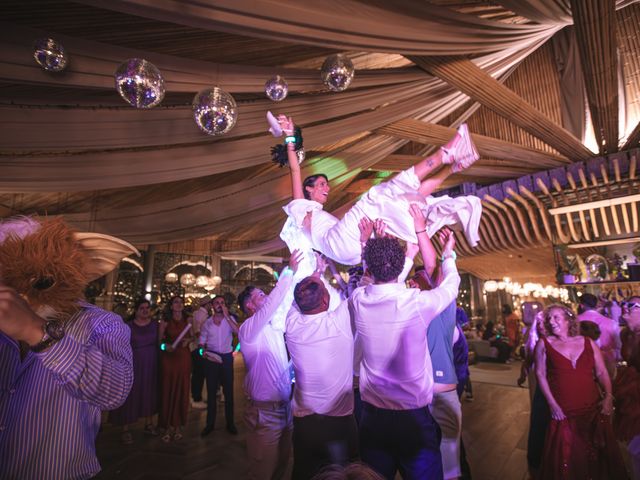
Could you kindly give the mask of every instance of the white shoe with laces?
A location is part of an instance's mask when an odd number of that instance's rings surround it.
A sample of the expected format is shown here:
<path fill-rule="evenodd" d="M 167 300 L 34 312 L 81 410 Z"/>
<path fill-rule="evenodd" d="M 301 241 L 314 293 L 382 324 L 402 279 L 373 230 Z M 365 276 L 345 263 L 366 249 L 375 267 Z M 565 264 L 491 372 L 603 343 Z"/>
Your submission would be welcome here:
<path fill-rule="evenodd" d="M 455 136 L 451 142 L 441 148 L 442 154 L 442 164 L 452 164 L 451 169 L 452 173 L 457 173 L 467 168 L 480 158 L 480 156 L 472 140 L 466 122 L 459 126 Z"/>

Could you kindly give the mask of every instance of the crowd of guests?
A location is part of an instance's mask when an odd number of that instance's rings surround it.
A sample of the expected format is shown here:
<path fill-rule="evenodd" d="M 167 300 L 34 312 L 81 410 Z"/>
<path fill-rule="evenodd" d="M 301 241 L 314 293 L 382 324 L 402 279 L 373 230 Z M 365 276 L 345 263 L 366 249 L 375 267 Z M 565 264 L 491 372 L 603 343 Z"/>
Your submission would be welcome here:
<path fill-rule="evenodd" d="M 531 411 L 527 458 L 532 477 L 541 479 L 628 478 L 618 441 L 626 444 L 632 465 L 633 478 L 640 478 L 640 355 L 638 337 L 640 330 L 640 297 L 632 296 L 618 309 L 611 309 L 603 300 L 586 292 L 581 296 L 577 312 L 565 305 L 555 304 L 546 308 L 528 322 L 525 338 L 525 358 L 519 384 L 528 376 L 531 395 Z M 623 314 L 611 315 L 612 310 Z"/>
<path fill-rule="evenodd" d="M 393 478 L 398 470 L 404 478 L 471 478 L 460 435 L 462 418 L 460 398 L 470 388 L 464 310 L 455 306 L 459 278 L 451 259 L 452 237 L 444 235 L 445 259 L 438 270 L 427 262 L 407 278 L 416 250 L 401 247 L 399 241 L 382 235 L 367 242 L 364 247 L 365 269 L 352 269 L 350 282 L 335 290 L 324 278 L 327 261 L 319 255 L 315 274 L 302 279 L 294 279 L 300 255 L 295 253 L 270 296 L 255 287 L 246 287 L 237 302 L 248 318 L 239 326 L 222 297 L 200 299 L 196 311 L 188 315 L 181 297 L 170 298 L 159 322 L 152 318 L 150 301 L 140 299 L 127 323 L 131 333 L 134 375 L 132 390 L 124 404 L 109 414 L 109 422 L 123 427 L 122 443 L 134 442 L 129 426 L 144 418 L 144 432 L 168 442 L 181 439 L 190 405 L 208 410 L 202 437 L 212 432 L 216 422 L 218 387 L 223 386 L 227 432 L 236 434 L 233 403 L 233 335 L 239 335 L 248 372 L 245 385 L 248 400 L 245 417 L 251 478 L 283 478 L 293 448 L 293 479 L 307 479 L 330 472 L 324 466 L 356 463 L 350 469 L 378 478 Z M 524 358 L 520 386 L 528 376 L 531 395 L 531 419 L 527 457 L 532 479 L 628 478 L 617 440 L 626 442 L 637 479 L 640 471 L 640 297 L 632 297 L 621 307 L 621 317 L 613 319 L 596 296 L 583 294 L 577 313 L 565 305 L 536 306 L 538 314 L 522 315 L 526 328 L 520 333 L 520 319 L 505 305 L 500 333 L 508 347 L 507 360 L 522 342 Z M 293 290 L 293 305 L 286 318 L 278 319 L 275 312 Z M 499 335 L 489 321 L 482 334 L 490 341 Z M 202 402 L 202 389 L 206 378 L 208 402 Z"/>
<path fill-rule="evenodd" d="M 125 322 L 130 330 L 133 358 L 134 378 L 131 391 L 124 404 L 117 409 L 109 412 L 108 420 L 111 424 L 123 427 L 122 442 L 129 445 L 135 441 L 129 427 L 140 419 L 144 419 L 144 434 L 160 436 L 163 442 L 181 440 L 188 417 L 189 407 L 207 410 L 207 421 L 201 436 L 207 436 L 214 429 L 217 410 L 218 386 L 222 387 L 225 399 L 225 414 L 228 433 L 238 434 L 233 417 L 233 335 L 239 332 L 235 316 L 229 313 L 223 296 L 213 298 L 206 296 L 199 299 L 194 312 L 185 307 L 184 300 L 179 296 L 174 296 L 167 301 L 164 309 L 158 309 L 156 319 L 152 315 L 152 307 L 150 301 L 143 298 L 136 302 L 133 313 Z M 203 391 L 206 378 L 208 401 L 203 402 Z"/>

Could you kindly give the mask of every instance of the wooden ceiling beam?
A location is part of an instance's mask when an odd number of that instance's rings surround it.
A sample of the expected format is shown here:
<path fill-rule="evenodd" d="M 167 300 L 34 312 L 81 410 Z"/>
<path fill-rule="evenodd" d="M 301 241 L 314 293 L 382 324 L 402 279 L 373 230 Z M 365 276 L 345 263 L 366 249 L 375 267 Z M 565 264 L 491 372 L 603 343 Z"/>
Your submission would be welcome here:
<path fill-rule="evenodd" d="M 633 148 L 638 147 L 640 143 L 640 122 L 639 122 L 629 136 L 625 144 L 621 149 L 623 151 Z"/>
<path fill-rule="evenodd" d="M 517 125 L 546 143 L 568 158 L 575 160 L 585 160 L 593 156 L 592 152 L 578 139 L 569 132 L 551 120 L 514 92 L 490 76 L 470 60 L 459 57 L 427 57 L 409 56 L 408 58 L 425 71 L 441 79 L 483 105 Z"/>
<path fill-rule="evenodd" d="M 471 134 L 472 137 L 481 156 L 499 159 L 503 159 L 535 164 L 538 168 L 543 167 L 553 168 L 562 164 L 572 163 L 566 157 L 494 138 L 478 134 Z M 403 119 L 377 129 L 376 133 L 386 134 L 428 145 L 443 145 L 455 135 L 456 129 L 431 123 L 427 123 L 413 119 Z"/>
<path fill-rule="evenodd" d="M 618 76 L 615 4 L 615 0 L 571 0 L 571 4 L 576 36 L 582 67 L 586 91 L 595 133 L 601 154 L 618 152 L 619 129 L 618 124 Z"/>

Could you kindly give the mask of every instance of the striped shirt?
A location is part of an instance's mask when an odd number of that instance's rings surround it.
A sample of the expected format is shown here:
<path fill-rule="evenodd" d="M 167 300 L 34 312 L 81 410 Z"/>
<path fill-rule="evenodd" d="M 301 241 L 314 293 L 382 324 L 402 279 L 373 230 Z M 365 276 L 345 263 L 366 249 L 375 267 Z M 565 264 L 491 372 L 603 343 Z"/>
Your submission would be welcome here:
<path fill-rule="evenodd" d="M 82 309 L 70 319 L 65 337 L 46 350 L 37 354 L 30 352 L 21 361 L 19 344 L 0 331 L 0 479 L 85 479 L 96 475 L 101 470 L 95 452 L 95 439 L 99 429 L 102 410 L 114 409 L 124 402 L 131 388 L 133 375 L 129 330 L 118 315 L 88 304 L 82 304 Z"/>

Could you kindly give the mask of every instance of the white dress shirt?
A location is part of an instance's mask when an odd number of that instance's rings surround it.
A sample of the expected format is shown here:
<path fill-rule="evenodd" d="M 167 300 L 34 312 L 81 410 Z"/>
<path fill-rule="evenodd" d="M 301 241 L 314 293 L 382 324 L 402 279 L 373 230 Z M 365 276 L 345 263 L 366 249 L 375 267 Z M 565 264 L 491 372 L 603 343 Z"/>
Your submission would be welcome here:
<path fill-rule="evenodd" d="M 430 321 L 447 307 L 457 296 L 460 279 L 453 259 L 449 258 L 442 263 L 444 278 L 440 285 L 431 291 L 423 291 L 406 287 L 402 283 L 373 284 L 356 289 L 352 295 L 352 306 L 355 324 L 363 354 L 360 375 L 360 390 L 363 400 L 379 408 L 401 410 L 421 408 L 431 403 L 433 392 L 433 375 L 426 334 Z"/>
<path fill-rule="evenodd" d="M 352 413 L 354 403 L 352 374 L 354 343 L 348 303 L 345 299 L 336 310 L 309 315 L 302 314 L 294 304 L 290 310 L 286 322 L 286 341 L 292 361 L 296 380 L 293 401 L 293 414 L 297 417 L 318 414 L 333 416 L 345 416 Z"/>
<path fill-rule="evenodd" d="M 216 325 L 213 320 L 213 317 L 209 317 L 204 323 L 201 328 L 199 344 L 201 345 L 206 345 L 206 350 L 212 352 L 223 354 L 231 353 L 233 350 L 232 346 L 233 336 L 233 331 L 227 320 L 223 318 L 220 325 Z M 233 318 L 230 317 L 234 324 Z"/>
<path fill-rule="evenodd" d="M 245 389 L 248 396 L 255 401 L 288 401 L 290 397 L 291 385 L 289 365 L 284 340 L 284 329 L 272 324 L 271 319 L 290 289 L 293 281 L 292 271 L 287 268 L 281 274 L 277 284 L 263 304 L 260 310 L 243 322 L 239 330 L 239 339 L 247 370 L 245 381 Z"/>

